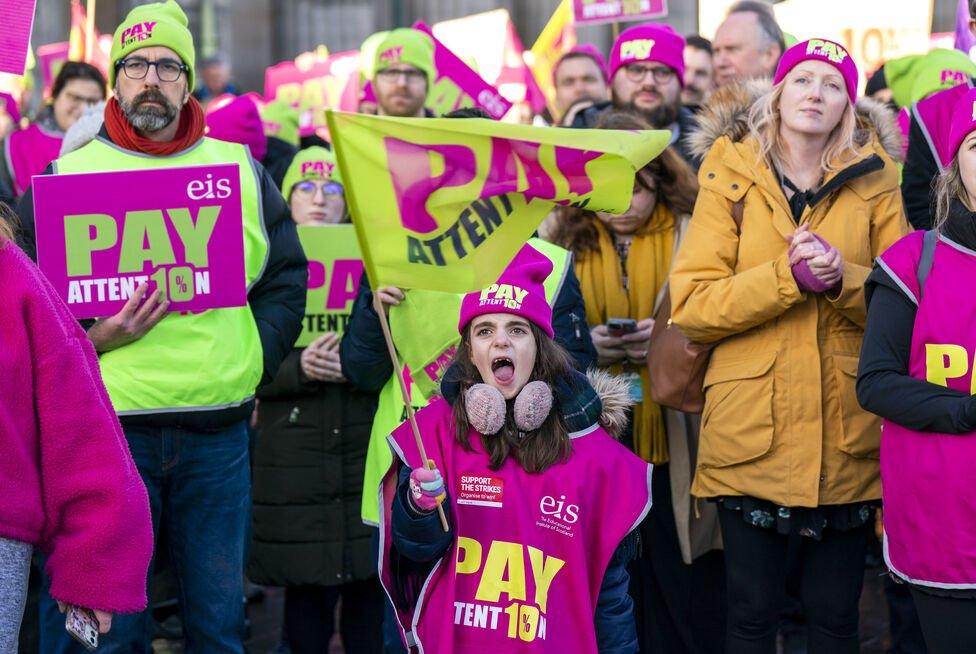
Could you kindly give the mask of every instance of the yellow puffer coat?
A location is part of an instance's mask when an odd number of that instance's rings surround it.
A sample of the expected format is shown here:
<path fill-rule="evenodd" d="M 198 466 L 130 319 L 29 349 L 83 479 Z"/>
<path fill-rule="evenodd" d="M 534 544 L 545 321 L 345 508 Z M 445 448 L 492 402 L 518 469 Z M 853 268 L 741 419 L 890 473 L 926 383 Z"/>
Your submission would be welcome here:
<path fill-rule="evenodd" d="M 802 215 L 801 220 L 841 252 L 844 262 L 843 288 L 836 297 L 800 292 L 791 274 L 786 237 L 796 229 L 789 206 L 771 168 L 758 160 L 758 144 L 748 133 L 743 117 L 762 88 L 754 84 L 721 93 L 702 117 L 702 129 L 695 139 L 699 151 L 708 150 L 699 174 L 701 192 L 670 278 L 674 322 L 692 341 L 718 342 L 705 377 L 706 398 L 693 494 L 702 497 L 746 495 L 771 501 L 779 505 L 809 507 L 880 499 L 879 454 L 880 420 L 860 408 L 855 395 L 857 364 L 866 316 L 863 285 L 875 258 L 908 231 L 899 190 L 899 174 L 893 158 L 900 146 L 894 115 L 880 105 L 859 103 L 858 156 L 841 170 L 827 176 L 822 187 L 828 192 Z M 744 202 L 741 232 L 737 232 L 730 208 L 737 201 Z"/>

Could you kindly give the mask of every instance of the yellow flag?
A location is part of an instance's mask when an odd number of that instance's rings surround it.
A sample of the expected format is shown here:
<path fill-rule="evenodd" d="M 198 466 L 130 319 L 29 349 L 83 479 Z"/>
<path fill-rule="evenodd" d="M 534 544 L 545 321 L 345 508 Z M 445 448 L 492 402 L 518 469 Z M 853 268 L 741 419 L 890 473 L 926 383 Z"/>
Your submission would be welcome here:
<path fill-rule="evenodd" d="M 669 144 L 670 131 L 581 130 L 506 124 L 486 119 L 393 118 L 329 111 L 327 117 L 366 269 L 372 287 L 394 286 L 462 293 L 480 289 L 492 283 L 556 204 L 577 206 L 596 211 L 623 213 L 630 205 L 635 173 Z"/>
<path fill-rule="evenodd" d="M 575 25 L 570 0 L 562 0 L 537 38 L 531 49 L 524 55 L 537 83 L 545 94 L 550 111 L 555 118 L 557 112 L 554 105 L 555 91 L 553 80 L 553 70 L 558 59 L 576 45 Z"/>

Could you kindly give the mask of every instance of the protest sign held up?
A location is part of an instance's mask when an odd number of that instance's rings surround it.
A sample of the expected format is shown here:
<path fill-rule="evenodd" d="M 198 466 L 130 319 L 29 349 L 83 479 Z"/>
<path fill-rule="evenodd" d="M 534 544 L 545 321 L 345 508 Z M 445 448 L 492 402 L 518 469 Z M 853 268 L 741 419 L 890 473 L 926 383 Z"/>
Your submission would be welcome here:
<path fill-rule="evenodd" d="M 37 237 L 38 263 L 77 318 L 105 317 L 118 312 L 141 282 L 149 282 L 151 292 L 160 287 L 170 302 L 170 311 L 200 311 L 213 308 L 245 306 L 246 298 L 240 183 L 237 165 L 231 164 L 153 170 L 40 176 L 33 178 Z"/>

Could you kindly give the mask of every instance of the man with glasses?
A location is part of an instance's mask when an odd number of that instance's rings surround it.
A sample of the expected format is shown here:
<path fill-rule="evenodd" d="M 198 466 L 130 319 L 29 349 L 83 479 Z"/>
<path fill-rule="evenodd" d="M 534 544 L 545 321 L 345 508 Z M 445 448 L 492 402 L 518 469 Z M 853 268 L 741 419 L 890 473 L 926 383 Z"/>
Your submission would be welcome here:
<path fill-rule="evenodd" d="M 692 112 L 681 104 L 681 92 L 684 85 L 684 57 L 685 39 L 668 25 L 649 23 L 635 26 L 623 31 L 614 42 L 610 55 L 609 72 L 611 88 L 611 103 L 596 105 L 579 113 L 573 123 L 572 127 L 595 127 L 601 113 L 612 104 L 614 109 L 636 112 L 655 129 L 671 130 L 671 143 L 683 158 L 696 169 L 700 163 L 690 152 L 686 143 L 686 137 L 696 127 Z"/>
<path fill-rule="evenodd" d="M 299 335 L 305 308 L 307 265 L 288 207 L 270 177 L 242 145 L 204 137 L 204 111 L 190 95 L 194 80 L 194 49 L 185 14 L 173 0 L 134 7 L 113 37 L 110 78 L 115 94 L 105 109 L 105 124 L 95 140 L 56 161 L 48 171 L 64 174 L 236 163 L 240 181 L 244 240 L 244 271 L 248 290 L 247 306 L 168 314 L 168 299 L 142 284 L 118 315 L 101 318 L 88 327 L 88 336 L 99 353 L 100 370 L 149 496 L 154 526 L 166 529 L 170 558 L 180 590 L 180 607 L 188 651 L 243 653 L 243 580 L 245 541 L 250 517 L 250 481 L 247 422 L 253 412 L 255 387 L 272 378 Z M 100 644 L 99 652 L 151 652 L 152 617 L 150 609 L 138 615 L 118 615 Z M 63 620 L 49 595 L 42 603 L 41 652 L 83 652 L 65 632 Z M 24 247 L 33 254 L 33 197 L 29 191 L 18 207 L 25 230 Z"/>
<path fill-rule="evenodd" d="M 418 30 L 410 28 L 399 28 L 390 31 L 377 48 L 373 72 L 373 88 L 377 103 L 379 115 L 399 117 L 425 117 L 430 115 L 425 107 L 428 94 L 436 78 L 434 63 L 434 46 L 429 36 Z"/>

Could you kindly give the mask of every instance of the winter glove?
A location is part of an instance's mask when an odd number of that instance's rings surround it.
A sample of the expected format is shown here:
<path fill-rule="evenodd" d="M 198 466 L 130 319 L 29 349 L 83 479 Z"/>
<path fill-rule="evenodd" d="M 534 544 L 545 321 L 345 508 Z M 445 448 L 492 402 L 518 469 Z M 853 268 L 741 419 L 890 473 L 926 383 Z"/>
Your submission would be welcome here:
<path fill-rule="evenodd" d="M 433 466 L 433 460 L 428 460 L 429 468 L 415 468 L 410 472 L 409 484 L 411 508 L 420 513 L 424 514 L 432 512 L 446 497 L 446 491 L 441 474 L 437 468 Z"/>

